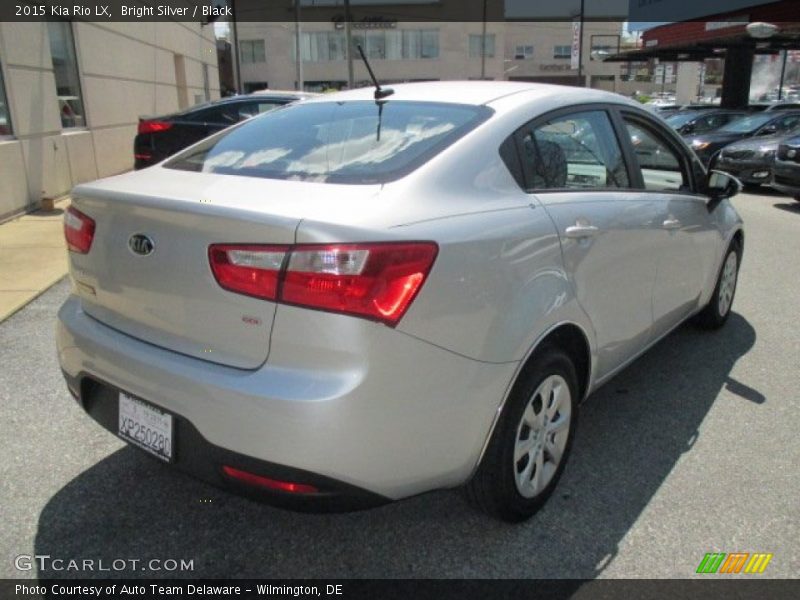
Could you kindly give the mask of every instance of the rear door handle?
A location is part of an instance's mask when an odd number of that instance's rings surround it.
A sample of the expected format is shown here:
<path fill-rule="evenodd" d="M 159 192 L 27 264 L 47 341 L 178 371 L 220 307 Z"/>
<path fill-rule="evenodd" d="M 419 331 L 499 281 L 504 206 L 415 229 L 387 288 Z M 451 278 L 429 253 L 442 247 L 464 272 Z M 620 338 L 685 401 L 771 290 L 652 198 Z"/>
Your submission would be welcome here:
<path fill-rule="evenodd" d="M 665 229 L 672 230 L 679 229 L 682 225 L 680 221 L 676 219 L 666 219 L 662 224 Z"/>
<path fill-rule="evenodd" d="M 576 225 L 570 226 L 565 229 L 565 235 L 567 238 L 578 239 L 592 237 L 598 234 L 599 230 L 596 226 L 588 225 Z"/>

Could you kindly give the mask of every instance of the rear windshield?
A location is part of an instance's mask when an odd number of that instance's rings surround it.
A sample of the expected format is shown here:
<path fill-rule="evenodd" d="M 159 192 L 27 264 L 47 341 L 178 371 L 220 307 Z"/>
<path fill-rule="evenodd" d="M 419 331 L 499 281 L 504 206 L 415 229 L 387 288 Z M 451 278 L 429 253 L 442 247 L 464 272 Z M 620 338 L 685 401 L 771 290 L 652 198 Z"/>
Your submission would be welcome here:
<path fill-rule="evenodd" d="M 394 101 L 389 100 L 380 107 L 373 101 L 330 102 L 299 104 L 255 118 L 201 143 L 176 156 L 163 166 L 173 169 L 279 179 L 306 180 L 322 182 L 366 184 L 386 182 L 401 177 L 415 169 L 490 116 L 492 112 L 488 107 L 445 103 Z"/>

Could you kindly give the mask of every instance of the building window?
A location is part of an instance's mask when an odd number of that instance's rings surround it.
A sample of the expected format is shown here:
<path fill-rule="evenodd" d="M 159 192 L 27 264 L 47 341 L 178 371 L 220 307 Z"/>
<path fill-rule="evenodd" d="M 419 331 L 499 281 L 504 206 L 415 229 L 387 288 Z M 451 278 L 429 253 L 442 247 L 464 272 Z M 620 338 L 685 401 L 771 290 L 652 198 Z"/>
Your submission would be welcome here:
<path fill-rule="evenodd" d="M 51 21 L 47 23 L 51 56 L 55 79 L 57 96 L 60 116 L 63 128 L 85 127 L 85 117 L 72 29 L 70 22 L 62 21 Z"/>
<path fill-rule="evenodd" d="M 570 59 L 572 55 L 572 49 L 571 45 L 554 45 L 553 58 L 556 59 Z"/>
<path fill-rule="evenodd" d="M 12 135 L 13 131 L 11 123 L 10 112 L 8 106 L 3 77 L 2 74 L 2 70 L 0 70 L 0 136 L 8 136 Z"/>
<path fill-rule="evenodd" d="M 529 59 L 533 58 L 534 52 L 534 45 L 520 45 L 515 48 L 514 58 L 520 60 L 525 59 Z"/>
<path fill-rule="evenodd" d="M 264 40 L 241 40 L 239 44 L 240 48 L 240 59 L 242 64 L 262 63 L 266 61 L 265 52 L 265 45 Z"/>
<path fill-rule="evenodd" d="M 354 56 L 357 56 L 355 47 L 360 44 L 369 59 L 402 60 L 433 59 L 439 57 L 439 30 L 378 30 L 376 31 L 356 31 L 352 32 Z M 322 31 L 320 32 L 303 32 L 301 39 L 301 55 L 304 61 L 317 62 L 345 60 L 345 36 L 343 31 Z"/>
<path fill-rule="evenodd" d="M 478 58 L 482 56 L 493 58 L 495 55 L 495 34 L 489 34 L 484 37 L 480 35 L 469 35 L 469 54 L 470 58 Z"/>

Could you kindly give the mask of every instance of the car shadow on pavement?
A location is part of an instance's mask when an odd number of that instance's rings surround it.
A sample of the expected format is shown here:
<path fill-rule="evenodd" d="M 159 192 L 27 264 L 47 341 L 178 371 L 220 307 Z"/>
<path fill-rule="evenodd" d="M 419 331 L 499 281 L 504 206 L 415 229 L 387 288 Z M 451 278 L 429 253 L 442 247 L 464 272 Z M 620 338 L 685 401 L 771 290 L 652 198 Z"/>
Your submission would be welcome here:
<path fill-rule="evenodd" d="M 710 333 L 684 325 L 601 389 L 583 405 L 572 457 L 558 488 L 544 509 L 523 525 L 508 525 L 476 513 L 456 491 L 433 492 L 372 510 L 343 514 L 303 514 L 277 509 L 227 494 L 172 470 L 129 447 L 117 451 L 76 477 L 51 498 L 40 514 L 35 544 L 35 553 L 70 559 L 102 559 L 107 568 L 116 559 L 141 559 L 135 570 L 116 572 L 39 571 L 39 577 L 126 576 L 324 578 L 416 577 L 595 578 L 617 554 L 618 546 L 683 455 L 692 451 L 702 423 L 721 391 L 741 397 L 741 402 L 765 403 L 761 393 L 729 376 L 736 361 L 753 347 L 757 333 L 743 317 L 734 313 L 724 329 Z M 193 560 L 193 572 L 141 571 L 144 562 L 153 559 Z"/>
<path fill-rule="evenodd" d="M 788 212 L 796 214 L 800 214 L 800 202 L 794 201 L 793 202 L 777 203 L 773 204 L 774 207 Z"/>

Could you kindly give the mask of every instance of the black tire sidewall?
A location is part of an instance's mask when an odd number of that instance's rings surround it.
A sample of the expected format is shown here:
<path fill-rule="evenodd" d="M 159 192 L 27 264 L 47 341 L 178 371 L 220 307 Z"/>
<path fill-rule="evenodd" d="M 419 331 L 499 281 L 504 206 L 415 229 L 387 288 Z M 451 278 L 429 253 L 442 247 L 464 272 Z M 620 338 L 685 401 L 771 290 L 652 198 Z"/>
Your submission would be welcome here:
<path fill-rule="evenodd" d="M 718 276 L 711 302 L 710 307 L 713 311 L 714 318 L 721 324 L 727 320 L 731 313 L 738 286 L 738 274 L 741 264 L 741 250 L 738 241 L 734 240 L 729 246 L 725 254 Z M 727 312 L 723 316 L 719 311 L 719 298 L 723 274 L 728 258 L 733 251 L 736 255 L 737 259 L 736 272 L 736 280 Z"/>
<path fill-rule="evenodd" d="M 510 520 L 521 520 L 529 517 L 537 511 L 547 500 L 560 479 L 569 456 L 576 429 L 578 402 L 578 384 L 576 371 L 568 356 L 559 349 L 553 349 L 541 353 L 541 358 L 532 360 L 529 368 L 511 394 L 502 420 L 498 438 L 499 447 L 495 457 L 499 463 L 493 466 L 500 472 L 496 483 L 500 486 L 498 491 L 504 508 L 504 517 Z M 552 375 L 559 375 L 566 381 L 570 391 L 571 415 L 567 443 L 556 473 L 543 491 L 533 498 L 527 498 L 521 495 L 516 487 L 513 457 L 515 448 L 517 429 L 523 413 L 531 397 L 543 380 Z"/>

